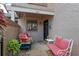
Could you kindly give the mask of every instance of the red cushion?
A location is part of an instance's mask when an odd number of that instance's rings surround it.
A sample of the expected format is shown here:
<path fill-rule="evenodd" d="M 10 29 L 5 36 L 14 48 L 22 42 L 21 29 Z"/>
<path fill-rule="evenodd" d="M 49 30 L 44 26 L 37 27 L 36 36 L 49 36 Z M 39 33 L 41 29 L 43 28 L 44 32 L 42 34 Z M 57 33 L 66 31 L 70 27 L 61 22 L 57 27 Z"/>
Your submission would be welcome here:
<path fill-rule="evenodd" d="M 69 40 L 65 40 L 58 36 L 58 37 L 55 38 L 55 45 L 62 49 L 66 49 L 67 48 L 69 44 Z"/>
<path fill-rule="evenodd" d="M 60 48 L 65 49 L 67 49 L 70 42 L 68 41 L 70 40 L 61 40 L 60 47 Z"/>
<path fill-rule="evenodd" d="M 55 44 L 49 44 L 48 47 L 54 54 L 55 55 L 57 55 L 58 51 L 62 49 L 58 48 Z"/>
<path fill-rule="evenodd" d="M 56 44 L 59 48 L 60 46 L 61 40 L 63 40 L 62 37 L 58 36 L 55 38 L 55 46 Z"/>
<path fill-rule="evenodd" d="M 25 34 L 23 33 L 19 35 L 19 39 L 23 42 L 24 42 L 28 41 L 29 37 Z"/>

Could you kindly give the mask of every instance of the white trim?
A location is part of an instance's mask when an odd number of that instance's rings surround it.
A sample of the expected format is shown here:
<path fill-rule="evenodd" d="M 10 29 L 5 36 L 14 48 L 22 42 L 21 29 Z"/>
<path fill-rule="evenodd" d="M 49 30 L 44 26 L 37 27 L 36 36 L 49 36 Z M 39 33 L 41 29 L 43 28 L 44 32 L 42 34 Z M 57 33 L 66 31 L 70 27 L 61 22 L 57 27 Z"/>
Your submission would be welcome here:
<path fill-rule="evenodd" d="M 25 8 L 13 6 L 9 6 L 9 8 L 7 5 L 7 10 L 12 10 L 22 12 L 34 13 L 39 14 L 52 15 L 54 15 L 54 12 L 45 11 L 34 9 L 29 8 Z"/>
<path fill-rule="evenodd" d="M 7 13 L 7 11 L 3 4 L 0 4 L 0 9 L 2 9 L 4 13 Z"/>
<path fill-rule="evenodd" d="M 12 9 L 11 11 L 11 20 L 14 21 L 15 21 L 14 11 Z"/>
<path fill-rule="evenodd" d="M 71 56 L 72 48 L 73 44 L 73 40 L 71 38 L 70 42 L 71 41 L 70 51 L 70 55 L 68 56 Z"/>

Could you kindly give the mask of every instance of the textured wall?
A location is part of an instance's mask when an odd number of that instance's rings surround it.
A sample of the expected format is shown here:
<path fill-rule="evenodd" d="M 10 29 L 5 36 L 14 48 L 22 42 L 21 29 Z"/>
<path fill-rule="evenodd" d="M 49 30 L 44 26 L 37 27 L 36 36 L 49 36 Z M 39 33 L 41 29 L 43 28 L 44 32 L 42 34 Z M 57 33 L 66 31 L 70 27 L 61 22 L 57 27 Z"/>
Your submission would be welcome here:
<path fill-rule="evenodd" d="M 11 26 L 11 25 L 3 28 L 6 30 L 4 31 L 3 44 L 3 48 L 4 50 L 3 51 L 4 55 L 8 55 L 7 52 L 7 45 L 8 41 L 12 39 L 16 39 L 17 38 L 20 31 L 20 27 L 16 26 Z"/>
<path fill-rule="evenodd" d="M 69 38 L 74 40 L 74 43 L 72 51 L 72 55 L 79 55 L 79 4 L 55 4 L 55 14 L 53 24 L 52 28 L 53 26 L 53 31 L 52 36 L 54 37 L 56 34 L 61 35 L 65 38 Z"/>
<path fill-rule="evenodd" d="M 48 11 L 54 11 L 54 4 L 50 3 L 47 4 L 47 7 L 36 5 L 24 3 L 13 3 L 12 5 L 21 7 L 30 8 L 41 10 Z"/>

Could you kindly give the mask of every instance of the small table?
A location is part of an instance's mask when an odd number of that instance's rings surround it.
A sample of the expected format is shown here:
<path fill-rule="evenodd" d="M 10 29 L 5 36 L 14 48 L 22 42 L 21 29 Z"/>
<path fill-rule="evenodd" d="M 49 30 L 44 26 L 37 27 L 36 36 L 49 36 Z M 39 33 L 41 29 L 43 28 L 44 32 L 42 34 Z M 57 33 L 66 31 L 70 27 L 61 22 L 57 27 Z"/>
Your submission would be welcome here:
<path fill-rule="evenodd" d="M 21 44 L 21 50 L 24 50 L 31 49 L 31 44 Z"/>
<path fill-rule="evenodd" d="M 50 44 L 54 42 L 54 40 L 52 39 L 46 39 L 48 45 L 49 44 Z"/>
<path fill-rule="evenodd" d="M 21 46 L 20 49 L 23 50 L 31 49 L 32 40 L 31 36 L 27 42 L 25 42 L 19 41 L 21 42 Z"/>

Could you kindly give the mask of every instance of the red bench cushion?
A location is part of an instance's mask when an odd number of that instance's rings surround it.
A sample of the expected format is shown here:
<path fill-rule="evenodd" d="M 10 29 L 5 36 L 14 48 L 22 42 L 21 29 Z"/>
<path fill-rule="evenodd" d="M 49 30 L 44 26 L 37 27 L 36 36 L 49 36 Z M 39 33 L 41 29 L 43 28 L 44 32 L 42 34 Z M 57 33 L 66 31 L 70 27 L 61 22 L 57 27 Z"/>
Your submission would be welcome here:
<path fill-rule="evenodd" d="M 58 51 L 62 49 L 58 48 L 55 44 L 49 44 L 48 47 L 54 54 L 55 55 L 57 55 Z"/>
<path fill-rule="evenodd" d="M 70 42 L 71 41 L 65 40 L 61 40 L 60 47 L 62 49 L 67 49 Z"/>
<path fill-rule="evenodd" d="M 69 42 L 68 40 L 65 40 L 60 37 L 56 37 L 55 44 L 56 46 L 62 49 L 64 49 L 68 48 Z"/>

